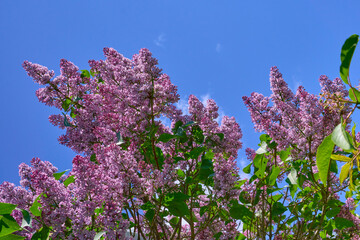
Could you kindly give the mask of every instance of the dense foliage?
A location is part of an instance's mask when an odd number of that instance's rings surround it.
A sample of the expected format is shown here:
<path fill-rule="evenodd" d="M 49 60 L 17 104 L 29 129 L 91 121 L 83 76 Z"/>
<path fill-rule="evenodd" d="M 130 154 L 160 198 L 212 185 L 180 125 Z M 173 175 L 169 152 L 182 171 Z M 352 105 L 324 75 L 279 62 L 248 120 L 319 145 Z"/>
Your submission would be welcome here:
<path fill-rule="evenodd" d="M 344 44 L 341 56 L 340 78 L 332 80 L 325 76 L 320 76 L 321 95 L 310 94 L 301 86 L 293 93 L 276 67 L 271 68 L 270 74 L 271 96 L 267 97 L 255 92 L 243 99 L 249 111 L 256 130 L 261 132 L 259 149 L 245 149 L 251 163 L 242 170 L 252 177 L 241 180 L 236 161 L 241 144 L 242 132 L 234 118 L 225 116 L 219 121 L 218 107 L 212 99 L 204 104 L 191 94 L 188 103 L 188 114 L 184 114 L 176 105 L 179 100 L 176 87 L 157 65 L 157 61 L 147 49 L 143 49 L 131 59 L 127 59 L 111 48 L 104 48 L 105 60 L 89 60 L 90 71 L 78 69 L 73 63 L 63 59 L 60 63 L 61 74 L 54 78 L 54 72 L 40 65 L 26 61 L 22 64 L 29 76 L 42 86 L 36 93 L 39 100 L 47 105 L 58 108 L 62 113 L 48 117 L 52 124 L 66 130 L 65 134 L 59 137 L 59 142 L 78 153 L 73 160 L 73 168 L 69 173 L 61 172 L 49 162 L 34 158 L 30 166 L 24 163 L 19 166 L 20 187 L 6 181 L 0 185 L 0 239 L 229 239 L 360 239 L 360 218 L 355 212 L 360 200 L 359 162 L 360 158 L 360 135 L 351 124 L 351 115 L 360 104 L 360 93 L 358 88 L 352 86 L 349 76 L 349 67 L 358 39 L 358 35 L 352 35 Z M 339 173 L 337 161 L 345 162 Z M 165 124 L 167 119 L 171 121 L 171 127 Z"/>

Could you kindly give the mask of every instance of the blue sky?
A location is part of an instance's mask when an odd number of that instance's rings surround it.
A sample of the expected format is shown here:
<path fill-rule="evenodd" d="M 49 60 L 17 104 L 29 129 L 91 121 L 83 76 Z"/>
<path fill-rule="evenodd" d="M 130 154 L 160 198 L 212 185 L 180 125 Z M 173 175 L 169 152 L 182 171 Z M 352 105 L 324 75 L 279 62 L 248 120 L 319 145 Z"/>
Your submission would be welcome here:
<path fill-rule="evenodd" d="M 141 48 L 149 48 L 158 59 L 160 65 L 178 87 L 181 96 L 185 101 L 191 93 L 203 99 L 214 98 L 224 114 L 236 117 L 243 131 L 244 149 L 240 151 L 239 166 L 245 157 L 244 150 L 247 147 L 257 148 L 259 134 L 254 132 L 250 117 L 240 97 L 255 91 L 269 95 L 269 70 L 271 66 L 277 65 L 292 89 L 301 84 L 311 93 L 319 93 L 320 89 L 317 81 L 320 75 L 325 74 L 332 78 L 339 77 L 340 53 L 341 47 L 346 38 L 355 33 L 360 34 L 360 1 L 337 1 L 326 0 L 280 1 L 213 1 L 209 0 L 187 1 L 144 1 L 120 1 L 116 0 L 96 1 L 50 1 L 46 0 L 28 1 L 10 1 L 2 0 L 0 4 L 0 70 L 1 74 L 0 161 L 0 183 L 6 180 L 18 183 L 18 165 L 22 162 L 29 163 L 34 156 L 51 162 L 61 170 L 70 169 L 74 152 L 58 144 L 57 137 L 63 132 L 48 122 L 48 115 L 59 112 L 40 103 L 34 93 L 38 87 L 27 75 L 21 67 L 22 61 L 27 60 L 44 65 L 59 74 L 59 59 L 64 58 L 73 62 L 82 69 L 88 69 L 87 60 L 92 59 L 103 59 L 102 48 L 113 47 L 125 56 L 129 58 Z M 352 80 L 357 82 L 360 77 L 360 54 L 358 49 L 351 70 Z"/>

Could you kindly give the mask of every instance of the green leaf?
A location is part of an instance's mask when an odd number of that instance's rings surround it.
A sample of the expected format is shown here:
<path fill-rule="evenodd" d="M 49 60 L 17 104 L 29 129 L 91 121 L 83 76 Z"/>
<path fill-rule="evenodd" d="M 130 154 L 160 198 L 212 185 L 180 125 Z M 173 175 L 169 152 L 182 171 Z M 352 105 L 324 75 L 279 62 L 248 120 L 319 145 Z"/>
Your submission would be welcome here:
<path fill-rule="evenodd" d="M 339 179 L 341 184 L 342 184 L 344 180 L 348 177 L 351 164 L 351 162 L 349 162 L 344 165 L 343 166 L 341 169 L 340 175 Z"/>
<path fill-rule="evenodd" d="M 39 208 L 42 206 L 41 203 L 39 203 L 40 198 L 42 194 L 40 194 L 35 200 L 32 205 L 29 209 L 31 213 L 35 216 L 41 216 L 41 210 Z"/>
<path fill-rule="evenodd" d="M 198 158 L 206 149 L 205 147 L 196 147 L 190 151 L 190 155 L 191 159 L 193 159 L 197 160 Z"/>
<path fill-rule="evenodd" d="M 182 171 L 184 170 L 178 169 L 177 174 L 180 178 L 185 178 L 185 173 Z"/>
<path fill-rule="evenodd" d="M 4 203 L 0 202 L 0 214 L 11 214 L 14 209 L 15 209 L 17 205 L 8 203 Z"/>
<path fill-rule="evenodd" d="M 163 135 L 162 133 L 158 139 L 158 141 L 164 142 L 164 143 L 168 142 L 172 139 L 178 138 L 177 137 L 177 136 L 167 133 L 163 133 Z"/>
<path fill-rule="evenodd" d="M 251 170 L 252 163 L 249 164 L 249 165 L 244 168 L 243 169 L 242 171 L 247 174 L 250 174 Z"/>
<path fill-rule="evenodd" d="M 339 217 L 335 218 L 335 225 L 337 229 L 341 230 L 347 228 L 355 226 L 353 225 L 355 224 L 351 221 L 347 219 Z"/>
<path fill-rule="evenodd" d="M 285 211 L 286 213 L 287 208 L 280 202 L 275 202 L 272 207 L 272 212 L 273 216 L 275 216 L 283 214 Z"/>
<path fill-rule="evenodd" d="M 348 162 L 352 161 L 352 158 L 347 157 L 342 155 L 338 155 L 332 154 L 331 157 L 331 159 L 344 162 Z"/>
<path fill-rule="evenodd" d="M 254 166 L 259 169 L 255 172 L 255 175 L 259 178 L 263 178 L 265 174 L 266 166 L 267 168 L 268 159 L 262 155 L 256 155 L 256 156 L 253 161 L 254 162 Z"/>
<path fill-rule="evenodd" d="M 264 141 L 262 141 L 260 146 L 256 151 L 255 153 L 258 154 L 262 154 L 267 153 L 267 143 Z"/>
<path fill-rule="evenodd" d="M 62 102 L 62 109 L 63 107 L 64 111 L 67 111 L 68 110 L 71 103 L 72 102 L 71 99 L 67 98 Z"/>
<path fill-rule="evenodd" d="M 192 135 L 194 139 L 197 144 L 201 144 L 203 143 L 205 138 L 203 134 L 203 130 L 197 125 L 195 125 L 194 127 L 193 125 L 191 132 L 192 130 Z"/>
<path fill-rule="evenodd" d="M 98 240 L 107 232 L 103 231 L 101 231 L 95 235 L 94 240 Z"/>
<path fill-rule="evenodd" d="M 244 221 L 247 218 L 252 218 L 253 214 L 246 206 L 236 203 L 231 207 L 229 213 L 230 211 L 230 216 L 235 219 Z"/>
<path fill-rule="evenodd" d="M 360 102 L 360 91 L 359 91 L 355 88 L 350 88 L 349 91 L 349 96 L 352 100 L 356 102 Z"/>
<path fill-rule="evenodd" d="M 341 209 L 340 207 L 335 207 L 330 210 L 326 212 L 326 217 L 331 218 L 332 218 L 338 215 Z"/>
<path fill-rule="evenodd" d="M 175 193 L 170 193 L 166 195 L 164 204 L 168 209 L 171 214 L 175 216 L 182 217 L 190 214 L 190 212 L 185 201 L 189 199 L 190 197 L 180 192 L 173 192 Z"/>
<path fill-rule="evenodd" d="M 220 139 L 221 142 L 224 138 L 224 134 L 222 133 L 216 133 L 216 135 L 218 135 Z"/>
<path fill-rule="evenodd" d="M 169 222 L 172 227 L 174 227 L 178 224 L 179 220 L 179 218 L 178 217 L 175 217 L 171 218 L 171 220 Z"/>
<path fill-rule="evenodd" d="M 342 124 L 340 123 L 334 130 L 332 134 L 330 135 L 332 136 L 331 138 L 334 143 L 345 151 L 347 151 L 355 148 L 352 145 L 347 133 L 346 132 Z"/>
<path fill-rule="evenodd" d="M 23 217 L 21 227 L 23 228 L 29 226 L 31 227 L 32 225 L 32 219 L 28 211 L 23 209 L 21 209 L 21 211 L 23 215 Z"/>
<path fill-rule="evenodd" d="M 281 170 L 280 167 L 273 167 L 272 170 L 272 172 L 269 179 L 269 185 L 272 186 L 276 183 L 276 180 Z"/>
<path fill-rule="evenodd" d="M 154 208 L 155 206 L 149 201 L 147 202 L 140 207 L 142 210 L 147 211 Z"/>
<path fill-rule="evenodd" d="M 321 180 L 324 184 L 326 187 L 330 162 L 330 158 L 334 147 L 334 143 L 332 140 L 334 132 L 333 134 L 326 137 L 319 146 L 317 150 L 316 157 L 316 164 L 319 172 L 319 176 Z"/>
<path fill-rule="evenodd" d="M 280 157 L 282 161 L 286 161 L 288 158 L 291 152 L 291 148 L 290 147 L 285 150 L 281 151 L 280 152 Z"/>
<path fill-rule="evenodd" d="M 75 110 L 72 106 L 71 108 L 70 117 L 74 119 L 77 115 L 75 112 Z"/>
<path fill-rule="evenodd" d="M 81 72 L 81 78 L 90 78 L 90 72 L 87 70 L 81 70 L 82 74 Z"/>
<path fill-rule="evenodd" d="M 95 71 L 91 69 L 90 71 L 90 75 L 93 77 L 101 72 L 93 72 Z"/>
<path fill-rule="evenodd" d="M 11 235 L 8 235 L 0 237 L 0 240 L 23 240 L 27 237 L 23 237 L 18 235 L 13 234 L 9 234 Z"/>
<path fill-rule="evenodd" d="M 149 209 L 147 212 L 146 210 L 145 217 L 147 219 L 151 224 L 155 215 L 155 210 L 153 209 Z"/>
<path fill-rule="evenodd" d="M 56 180 L 59 180 L 61 177 L 63 175 L 68 171 L 70 170 L 66 170 L 62 172 L 54 173 L 53 175 Z"/>
<path fill-rule="evenodd" d="M 10 234 L 21 229 L 19 225 L 17 223 L 15 219 L 9 214 L 3 214 L 1 219 L 0 220 L 0 237 L 2 237 Z"/>
<path fill-rule="evenodd" d="M 50 229 L 46 226 L 44 226 L 39 230 L 32 236 L 31 240 L 47 240 L 48 238 Z"/>
<path fill-rule="evenodd" d="M 99 164 L 96 157 L 96 154 L 92 154 L 90 157 L 90 161 L 96 163 L 94 164 Z"/>
<path fill-rule="evenodd" d="M 117 141 L 116 145 L 119 146 L 124 143 L 124 141 L 120 132 L 118 132 L 116 133 Z"/>
<path fill-rule="evenodd" d="M 185 202 L 181 201 L 174 201 L 176 200 L 169 202 L 167 207 L 170 213 L 175 216 L 182 217 L 190 214 L 190 212 Z"/>
<path fill-rule="evenodd" d="M 71 175 L 73 176 L 69 176 L 64 182 L 65 187 L 66 187 L 70 184 L 75 182 L 75 176 Z"/>
<path fill-rule="evenodd" d="M 246 236 L 241 233 L 240 232 L 236 239 L 237 240 L 245 240 L 246 238 Z"/>
<path fill-rule="evenodd" d="M 359 36 L 355 34 L 351 36 L 345 41 L 345 42 L 342 47 L 341 54 L 341 58 L 340 75 L 342 80 L 347 84 L 349 84 L 348 80 L 349 72 L 350 65 L 352 58 L 354 52 L 359 39 Z"/>
<path fill-rule="evenodd" d="M 212 236 L 216 239 L 214 240 L 217 240 L 224 234 L 221 232 L 219 232 L 215 234 Z"/>
<path fill-rule="evenodd" d="M 66 127 L 70 127 L 71 125 L 69 122 L 65 113 L 63 113 L 64 117 L 64 126 Z"/>

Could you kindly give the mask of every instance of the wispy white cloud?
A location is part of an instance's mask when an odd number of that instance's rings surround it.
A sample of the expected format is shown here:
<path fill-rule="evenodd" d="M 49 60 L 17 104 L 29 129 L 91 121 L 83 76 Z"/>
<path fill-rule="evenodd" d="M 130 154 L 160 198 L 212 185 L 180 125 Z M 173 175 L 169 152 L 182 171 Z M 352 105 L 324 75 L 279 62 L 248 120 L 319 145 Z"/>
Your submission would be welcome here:
<path fill-rule="evenodd" d="M 302 85 L 302 82 L 298 80 L 297 76 L 293 75 L 292 76 L 292 87 L 290 87 L 293 92 L 296 93 L 298 87 Z"/>
<path fill-rule="evenodd" d="M 215 47 L 216 52 L 220 53 L 223 47 L 220 43 L 217 43 L 216 48 Z"/>
<path fill-rule="evenodd" d="M 180 109 L 181 110 L 183 114 L 187 115 L 189 114 L 188 107 L 189 107 L 188 104 L 187 97 L 186 99 L 180 98 L 180 100 L 176 103 L 176 107 Z"/>
<path fill-rule="evenodd" d="M 207 100 L 211 99 L 210 95 L 208 92 L 207 94 L 200 96 L 200 100 L 203 104 L 205 107 L 207 103 Z"/>
<path fill-rule="evenodd" d="M 161 33 L 154 41 L 155 45 L 159 46 L 160 47 L 164 47 L 164 43 L 166 42 L 166 35 L 163 33 Z"/>

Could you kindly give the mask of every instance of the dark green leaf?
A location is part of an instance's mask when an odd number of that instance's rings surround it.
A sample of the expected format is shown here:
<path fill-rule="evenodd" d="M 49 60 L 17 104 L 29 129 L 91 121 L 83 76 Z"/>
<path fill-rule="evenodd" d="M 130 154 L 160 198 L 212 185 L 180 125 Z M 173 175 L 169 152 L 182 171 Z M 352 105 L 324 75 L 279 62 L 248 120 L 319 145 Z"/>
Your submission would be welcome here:
<path fill-rule="evenodd" d="M 28 211 L 27 210 L 21 209 L 21 211 L 23 215 L 22 223 L 21 227 L 23 228 L 29 226 L 31 227 L 32 221 L 32 219 Z"/>
<path fill-rule="evenodd" d="M 205 138 L 203 134 L 203 132 L 201 128 L 198 126 L 196 125 L 192 127 L 192 134 L 194 139 L 197 144 L 201 144 L 203 143 Z"/>
<path fill-rule="evenodd" d="M 179 218 L 178 217 L 175 217 L 171 218 L 171 220 L 169 222 L 172 227 L 174 227 L 178 224 L 179 220 Z"/>
<path fill-rule="evenodd" d="M 347 228 L 355 226 L 353 225 L 355 224 L 351 221 L 347 219 L 339 217 L 338 217 L 336 218 L 335 219 L 335 224 L 336 228 L 340 230 L 343 229 Z"/>
<path fill-rule="evenodd" d="M 281 202 L 275 202 L 272 207 L 272 213 L 274 216 L 283 214 L 287 209 Z"/>
<path fill-rule="evenodd" d="M 349 72 L 350 65 L 352 58 L 354 52 L 359 39 L 359 36 L 355 34 L 354 34 L 347 39 L 342 47 L 341 54 L 341 58 L 340 75 L 343 81 L 347 84 L 349 84 L 348 80 Z"/>
<path fill-rule="evenodd" d="M 222 133 L 216 133 L 216 135 L 218 135 L 220 139 L 221 142 L 224 138 L 224 134 Z"/>
<path fill-rule="evenodd" d="M 32 236 L 31 240 L 47 240 L 49 235 L 49 231 L 50 229 L 46 226 L 44 226 L 39 230 Z"/>
<path fill-rule="evenodd" d="M 15 209 L 17 205 L 12 204 L 8 203 L 4 203 L 0 202 L 0 214 L 11 214 L 14 209 Z"/>
<path fill-rule="evenodd" d="M 75 176 L 71 175 L 73 176 L 69 176 L 64 182 L 65 187 L 66 187 L 70 184 L 75 182 Z"/>
<path fill-rule="evenodd" d="M 224 234 L 221 232 L 219 232 L 215 234 L 212 236 L 216 239 L 214 240 L 217 240 Z"/>
<path fill-rule="evenodd" d="M 332 218 L 338 215 L 341 209 L 340 207 L 337 207 L 333 208 L 330 210 L 326 212 L 326 216 L 329 218 Z"/>
<path fill-rule="evenodd" d="M 324 185 L 326 186 L 327 182 L 328 173 L 330 165 L 330 158 L 334 147 L 334 143 L 332 140 L 334 132 L 333 134 L 326 137 L 319 146 L 317 150 L 316 157 L 316 164 L 319 172 L 319 176 Z"/>
<path fill-rule="evenodd" d="M 178 138 L 177 137 L 177 136 L 167 133 L 163 133 L 163 135 L 162 133 L 158 139 L 158 141 L 164 142 L 164 143 L 168 142 L 172 139 Z"/>
<path fill-rule="evenodd" d="M 190 151 L 190 155 L 191 159 L 193 159 L 197 160 L 198 158 L 206 149 L 205 147 L 196 147 Z"/>
<path fill-rule="evenodd" d="M 151 224 L 155 215 L 155 211 L 154 209 L 151 209 L 147 210 L 145 214 L 145 217 Z"/>
<path fill-rule="evenodd" d="M 92 154 L 90 157 L 90 161 L 96 163 L 94 164 L 99 164 L 96 157 L 96 154 Z"/>
<path fill-rule="evenodd" d="M 185 202 L 179 201 L 173 201 L 169 202 L 167 207 L 170 213 L 175 216 L 182 217 L 190 214 L 190 212 Z"/>
<path fill-rule="evenodd" d="M 232 206 L 229 212 L 230 212 L 230 216 L 235 219 L 244 221 L 247 218 L 252 218 L 253 214 L 246 206 L 242 205 L 241 205 L 237 203 Z"/>
<path fill-rule="evenodd" d="M 71 125 L 69 122 L 65 113 L 63 113 L 64 117 L 64 126 L 66 127 L 70 127 Z"/>

